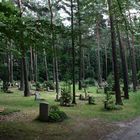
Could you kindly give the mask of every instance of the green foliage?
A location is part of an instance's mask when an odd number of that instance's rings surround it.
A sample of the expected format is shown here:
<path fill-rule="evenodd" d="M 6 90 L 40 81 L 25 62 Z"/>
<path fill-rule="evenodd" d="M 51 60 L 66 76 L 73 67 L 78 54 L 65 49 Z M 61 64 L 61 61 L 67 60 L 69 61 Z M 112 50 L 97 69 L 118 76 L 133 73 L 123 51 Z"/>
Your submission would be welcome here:
<path fill-rule="evenodd" d="M 47 89 L 47 91 L 49 87 L 50 90 L 54 90 L 55 88 L 55 84 L 51 81 L 45 81 L 43 85 L 43 87 Z"/>
<path fill-rule="evenodd" d="M 112 74 L 109 74 L 108 78 L 107 76 L 108 89 L 108 90 L 113 91 L 114 91 L 114 79 Z"/>
<path fill-rule="evenodd" d="M 95 86 L 95 80 L 92 78 L 86 78 L 88 79 L 84 80 L 84 83 L 87 85 L 92 86 L 90 85 Z"/>
<path fill-rule="evenodd" d="M 36 91 L 40 91 L 41 89 L 41 85 L 38 81 L 35 86 L 36 86 Z"/>
<path fill-rule="evenodd" d="M 49 122 L 61 122 L 66 119 L 68 118 L 65 112 L 58 110 L 60 109 L 56 106 L 52 106 L 50 107 L 49 116 Z"/>
<path fill-rule="evenodd" d="M 109 110 L 121 110 L 122 108 L 122 106 L 121 105 L 117 105 L 115 104 L 111 94 L 108 92 L 107 91 L 104 103 L 104 109 Z"/>
<path fill-rule="evenodd" d="M 70 106 L 72 100 L 71 93 L 65 89 L 62 89 L 61 94 L 60 101 L 60 105 L 63 106 Z"/>
<path fill-rule="evenodd" d="M 107 91 L 104 103 L 104 108 L 108 110 L 113 110 L 115 106 L 114 102 L 110 93 L 108 92 Z"/>
<path fill-rule="evenodd" d="M 8 91 L 8 87 L 9 89 L 8 82 L 4 81 L 3 81 L 3 85 L 2 89 L 6 94 Z"/>

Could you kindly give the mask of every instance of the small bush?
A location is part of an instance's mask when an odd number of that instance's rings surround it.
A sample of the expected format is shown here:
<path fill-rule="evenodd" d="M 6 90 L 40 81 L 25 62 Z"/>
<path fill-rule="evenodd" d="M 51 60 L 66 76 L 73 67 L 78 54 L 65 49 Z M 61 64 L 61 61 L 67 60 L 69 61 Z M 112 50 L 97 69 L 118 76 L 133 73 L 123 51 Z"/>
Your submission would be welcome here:
<path fill-rule="evenodd" d="M 41 90 L 41 86 L 39 82 L 37 82 L 35 86 L 36 87 L 36 91 L 40 91 Z"/>
<path fill-rule="evenodd" d="M 61 91 L 60 104 L 62 106 L 70 106 L 72 100 L 71 93 L 68 91 L 64 89 Z"/>
<path fill-rule="evenodd" d="M 4 81 L 3 82 L 3 87 L 2 88 L 5 93 L 7 92 L 9 87 L 8 82 Z"/>
<path fill-rule="evenodd" d="M 109 74 L 108 78 L 107 76 L 108 89 L 110 91 L 114 91 L 114 87 L 115 83 L 114 85 L 114 79 L 112 74 Z"/>
<path fill-rule="evenodd" d="M 50 90 L 55 90 L 55 84 L 51 81 L 47 81 L 45 82 L 44 82 L 43 86 L 45 87 L 43 88 L 46 88 L 47 91 L 49 87 Z"/>
<path fill-rule="evenodd" d="M 84 83 L 84 84 L 89 85 L 95 86 L 95 80 L 93 78 L 89 78 L 85 80 Z"/>
<path fill-rule="evenodd" d="M 113 102 L 112 97 L 110 93 L 108 92 L 107 91 L 104 103 L 104 108 L 108 110 L 113 110 L 115 106 L 114 101 Z"/>
<path fill-rule="evenodd" d="M 52 106 L 50 107 L 49 116 L 49 122 L 61 122 L 66 119 L 68 118 L 65 112 L 58 110 L 60 109 L 56 106 Z"/>
<path fill-rule="evenodd" d="M 122 108 L 122 106 L 120 105 L 115 105 L 115 104 L 110 93 L 108 91 L 106 94 L 106 98 L 104 102 L 104 109 L 109 110 L 121 110 Z"/>

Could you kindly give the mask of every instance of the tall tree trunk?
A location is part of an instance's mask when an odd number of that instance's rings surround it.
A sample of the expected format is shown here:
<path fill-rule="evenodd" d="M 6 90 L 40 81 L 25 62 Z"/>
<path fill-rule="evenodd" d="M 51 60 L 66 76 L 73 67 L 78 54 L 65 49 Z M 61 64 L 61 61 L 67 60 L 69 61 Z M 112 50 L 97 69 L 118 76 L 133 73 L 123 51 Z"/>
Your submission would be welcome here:
<path fill-rule="evenodd" d="M 21 64 L 20 77 L 20 85 L 19 90 L 24 91 L 24 74 L 23 61 L 21 60 L 20 64 L 21 62 L 20 66 Z"/>
<path fill-rule="evenodd" d="M 132 33 L 132 45 L 131 49 L 132 57 L 132 65 L 133 73 L 132 77 L 133 83 L 133 91 L 135 92 L 137 89 L 137 74 L 136 61 L 135 53 L 134 40 L 134 33 Z"/>
<path fill-rule="evenodd" d="M 8 42 L 7 40 L 7 49 L 8 49 L 11 51 L 8 52 L 7 56 L 8 62 L 7 60 L 8 64 L 7 62 L 8 66 L 8 81 L 11 83 L 13 83 L 13 56 L 11 50 L 10 49 L 12 48 L 12 42 L 10 41 Z"/>
<path fill-rule="evenodd" d="M 30 68 L 31 72 L 30 73 L 31 77 L 31 81 L 34 81 L 34 70 L 32 69 L 34 69 L 33 65 L 34 67 L 33 60 L 34 60 L 33 57 L 33 49 L 34 48 L 30 47 Z"/>
<path fill-rule="evenodd" d="M 38 62 L 37 51 L 35 49 L 34 56 L 34 75 L 35 81 L 37 84 L 38 78 Z"/>
<path fill-rule="evenodd" d="M 9 79 L 10 83 L 13 83 L 13 57 L 12 52 L 10 52 L 9 57 L 10 64 L 9 75 Z"/>
<path fill-rule="evenodd" d="M 56 52 L 56 48 L 54 49 L 55 53 L 55 73 L 56 87 L 56 94 L 57 92 L 56 98 L 57 102 L 59 99 L 59 91 L 60 93 L 59 88 L 59 79 L 58 66 L 58 60 Z"/>
<path fill-rule="evenodd" d="M 107 80 L 108 72 L 108 57 L 107 50 L 107 46 L 105 44 L 105 80 Z"/>
<path fill-rule="evenodd" d="M 84 60 L 85 56 L 85 51 L 83 47 L 82 50 L 82 81 L 86 80 L 85 79 L 85 58 Z"/>
<path fill-rule="evenodd" d="M 97 20 L 97 48 L 98 46 L 97 50 L 97 54 L 98 68 L 98 84 L 100 85 L 102 83 L 102 79 L 101 68 L 100 53 L 100 41 L 99 28 L 99 24 Z"/>
<path fill-rule="evenodd" d="M 128 69 L 126 59 L 124 47 L 122 42 L 119 29 L 118 25 L 116 25 L 118 37 L 119 44 L 120 50 L 121 59 L 122 63 L 123 78 L 124 84 L 124 97 L 125 99 L 129 99 L 128 88 Z"/>
<path fill-rule="evenodd" d="M 29 83 L 28 78 L 27 67 L 26 56 L 25 51 L 23 48 L 22 55 L 23 66 L 24 74 L 24 87 L 25 85 L 24 90 L 24 95 L 25 97 L 30 96 Z"/>
<path fill-rule="evenodd" d="M 50 1 L 51 0 L 48 0 L 48 3 L 51 16 L 51 39 L 53 54 L 53 72 L 54 80 L 56 83 L 55 82 L 56 88 L 56 95 L 57 93 L 56 97 L 56 101 L 60 100 L 59 99 L 59 79 L 58 68 L 58 64 L 57 51 L 55 43 L 55 34 L 53 22 L 53 18 L 54 18 L 52 9 L 52 5 Z"/>
<path fill-rule="evenodd" d="M 72 48 L 72 76 L 73 90 L 73 96 L 72 103 L 75 104 L 76 104 L 76 96 L 75 93 L 76 95 L 75 88 L 75 49 L 74 34 L 74 19 L 73 15 L 74 17 L 73 8 L 74 4 L 73 6 L 73 0 L 69 1 L 71 2 L 71 34 Z"/>
<path fill-rule="evenodd" d="M 78 40 L 79 50 L 79 90 L 83 89 L 82 88 L 82 78 L 83 80 L 82 75 L 82 69 L 83 71 L 82 66 L 82 58 L 83 60 L 82 55 L 82 43 L 81 45 L 82 40 L 81 27 L 81 19 L 80 6 L 80 2 L 81 1 L 77 0 L 78 12 L 78 26 L 79 30 L 78 28 L 79 32 Z"/>
<path fill-rule="evenodd" d="M 45 70 L 46 77 L 45 80 L 48 81 L 49 81 L 48 72 L 48 67 L 46 55 L 46 50 L 44 48 L 44 58 Z"/>
<path fill-rule="evenodd" d="M 23 69 L 24 75 L 24 95 L 25 97 L 30 95 L 29 85 L 28 78 L 27 68 L 26 57 L 26 53 L 24 43 L 23 36 L 23 32 L 21 29 L 20 34 L 20 45 L 22 56 Z M 23 9 L 22 8 L 22 0 L 18 0 L 18 5 L 20 12 L 20 18 L 22 18 Z"/>
<path fill-rule="evenodd" d="M 110 21 L 111 35 L 112 49 L 113 64 L 114 69 L 114 73 L 115 87 L 116 102 L 116 104 L 122 105 L 121 93 L 120 91 L 119 76 L 118 66 L 117 59 L 116 48 L 115 33 L 114 22 L 112 8 L 113 4 L 112 6 L 112 0 L 108 0 L 109 12 Z"/>

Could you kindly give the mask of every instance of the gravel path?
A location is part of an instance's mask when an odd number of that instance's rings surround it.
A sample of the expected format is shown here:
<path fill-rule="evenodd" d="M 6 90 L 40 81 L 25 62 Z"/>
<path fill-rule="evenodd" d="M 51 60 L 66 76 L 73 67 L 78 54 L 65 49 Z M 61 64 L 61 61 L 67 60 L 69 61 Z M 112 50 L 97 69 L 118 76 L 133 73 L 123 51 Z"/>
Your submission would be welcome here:
<path fill-rule="evenodd" d="M 116 124 L 120 126 L 120 130 L 117 131 L 113 133 L 108 135 L 104 140 L 140 140 L 140 118 L 138 118 L 128 123 L 122 123 Z"/>

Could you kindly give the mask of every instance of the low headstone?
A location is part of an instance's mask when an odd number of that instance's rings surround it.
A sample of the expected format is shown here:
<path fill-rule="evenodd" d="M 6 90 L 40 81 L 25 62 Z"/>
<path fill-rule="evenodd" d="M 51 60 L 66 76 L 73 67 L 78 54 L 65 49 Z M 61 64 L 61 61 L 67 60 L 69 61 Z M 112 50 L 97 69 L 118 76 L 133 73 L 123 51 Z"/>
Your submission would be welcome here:
<path fill-rule="evenodd" d="M 49 117 L 49 104 L 47 103 L 40 103 L 39 114 L 39 120 L 42 121 L 48 121 Z"/>
<path fill-rule="evenodd" d="M 39 92 L 35 92 L 35 100 L 40 100 L 40 93 Z"/>
<path fill-rule="evenodd" d="M 88 100 L 88 104 L 95 105 L 95 99 L 91 96 L 89 96 Z"/>

